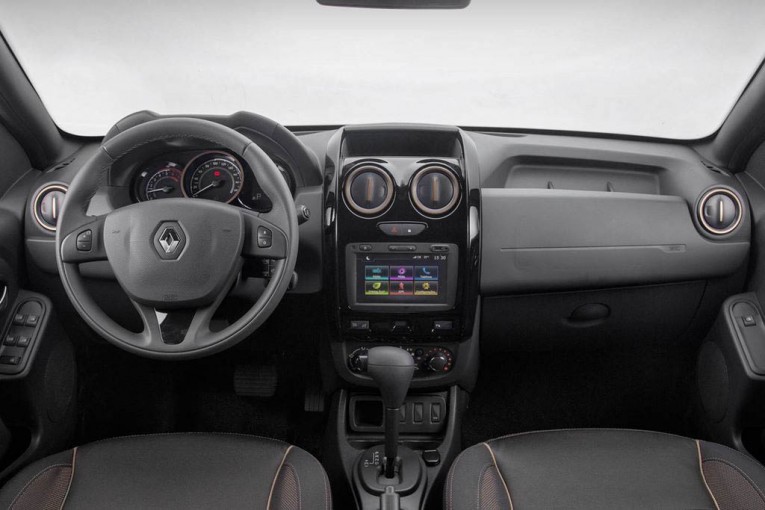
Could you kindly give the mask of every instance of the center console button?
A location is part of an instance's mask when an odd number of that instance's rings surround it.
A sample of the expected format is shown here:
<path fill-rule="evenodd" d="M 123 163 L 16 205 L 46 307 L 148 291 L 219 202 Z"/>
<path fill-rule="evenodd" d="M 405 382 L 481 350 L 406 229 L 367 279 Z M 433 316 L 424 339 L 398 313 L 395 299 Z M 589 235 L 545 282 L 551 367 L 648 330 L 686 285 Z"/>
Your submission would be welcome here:
<path fill-rule="evenodd" d="M 358 331 L 369 331 L 370 327 L 370 324 L 368 320 L 350 320 L 350 329 Z"/>
<path fill-rule="evenodd" d="M 377 224 L 380 230 L 387 235 L 392 236 L 414 236 L 419 234 L 424 231 L 427 227 L 426 223 L 408 222 L 404 223 L 388 222 Z"/>
<path fill-rule="evenodd" d="M 416 246 L 412 245 L 389 245 L 387 250 L 394 252 L 412 252 L 416 251 Z"/>
<path fill-rule="evenodd" d="M 363 244 L 359 245 L 359 251 L 366 252 L 372 251 L 373 248 L 372 245 L 368 244 Z"/>
<path fill-rule="evenodd" d="M 449 247 L 448 245 L 434 244 L 435 245 L 431 245 L 430 250 L 433 252 L 440 253 L 447 252 L 449 251 Z"/>
<path fill-rule="evenodd" d="M 407 321 L 394 321 L 391 330 L 394 333 L 409 333 L 410 329 L 409 322 Z"/>
<path fill-rule="evenodd" d="M 453 328 L 453 321 L 449 320 L 443 320 L 439 321 L 434 321 L 433 326 L 433 331 L 451 331 Z"/>

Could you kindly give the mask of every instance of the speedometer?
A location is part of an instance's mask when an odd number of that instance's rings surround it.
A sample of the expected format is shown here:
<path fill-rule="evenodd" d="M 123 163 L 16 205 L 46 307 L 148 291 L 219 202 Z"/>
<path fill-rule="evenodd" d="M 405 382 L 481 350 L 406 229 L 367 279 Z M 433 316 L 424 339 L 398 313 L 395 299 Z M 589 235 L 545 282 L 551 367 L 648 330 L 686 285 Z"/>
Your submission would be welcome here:
<path fill-rule="evenodd" d="M 196 157 L 186 166 L 184 180 L 187 184 L 187 193 L 189 197 L 208 199 L 228 203 L 236 199 L 243 187 L 244 175 L 243 169 L 237 160 L 228 154 L 221 152 L 207 152 Z"/>

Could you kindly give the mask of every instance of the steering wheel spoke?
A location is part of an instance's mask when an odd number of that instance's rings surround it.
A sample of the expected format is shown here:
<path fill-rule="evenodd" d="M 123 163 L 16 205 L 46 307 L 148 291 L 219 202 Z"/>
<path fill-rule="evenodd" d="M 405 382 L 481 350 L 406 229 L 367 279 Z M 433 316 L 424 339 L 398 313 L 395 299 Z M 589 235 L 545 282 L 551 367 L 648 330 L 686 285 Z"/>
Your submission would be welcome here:
<path fill-rule="evenodd" d="M 62 261 L 68 263 L 73 263 L 77 264 L 87 262 L 107 260 L 107 256 L 104 244 L 104 227 L 106 215 L 91 217 L 86 217 L 88 221 L 84 223 L 80 226 L 71 230 L 69 234 L 64 237 L 60 248 Z"/>
<path fill-rule="evenodd" d="M 174 352 L 204 347 L 209 343 L 204 340 L 210 336 L 210 326 L 213 316 L 221 301 L 217 300 L 212 304 L 204 307 L 163 310 L 133 301 L 134 306 L 138 312 L 145 328 L 139 335 L 142 339 L 140 343 L 154 350 L 168 352 Z"/>
<path fill-rule="evenodd" d="M 242 254 L 246 257 L 277 259 L 283 259 L 287 257 L 289 245 L 285 233 L 276 223 L 266 219 L 267 215 L 256 213 L 242 209 L 241 213 L 244 220 L 245 230 L 245 240 L 242 250 Z"/>

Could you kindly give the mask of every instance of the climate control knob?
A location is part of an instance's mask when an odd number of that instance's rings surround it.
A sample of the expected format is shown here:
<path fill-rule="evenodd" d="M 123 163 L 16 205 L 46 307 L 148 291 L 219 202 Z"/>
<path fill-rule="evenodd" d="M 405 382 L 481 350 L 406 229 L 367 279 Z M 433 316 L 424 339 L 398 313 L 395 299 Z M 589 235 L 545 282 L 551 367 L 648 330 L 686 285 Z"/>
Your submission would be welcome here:
<path fill-rule="evenodd" d="M 450 364 L 450 360 L 447 355 L 441 352 L 436 352 L 431 356 L 430 356 L 427 362 L 427 366 L 430 371 L 437 372 L 442 372 L 449 369 L 447 368 Z"/>

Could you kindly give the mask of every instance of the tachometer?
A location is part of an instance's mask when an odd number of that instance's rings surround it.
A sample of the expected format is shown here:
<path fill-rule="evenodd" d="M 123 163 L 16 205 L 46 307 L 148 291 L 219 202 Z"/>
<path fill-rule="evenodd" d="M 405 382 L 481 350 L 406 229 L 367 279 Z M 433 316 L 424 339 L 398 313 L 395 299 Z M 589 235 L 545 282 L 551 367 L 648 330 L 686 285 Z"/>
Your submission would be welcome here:
<path fill-rule="evenodd" d="M 236 199 L 243 187 L 244 173 L 240 163 L 230 155 L 220 152 L 207 152 L 195 157 L 186 167 L 184 176 L 187 187 L 187 195 L 193 198 L 202 198 L 229 203 Z"/>
<path fill-rule="evenodd" d="M 137 198 L 141 201 L 151 200 L 165 198 L 176 198 L 183 197 L 182 175 L 183 171 L 176 163 L 164 161 L 152 164 L 143 170 L 138 176 L 135 189 Z"/>

